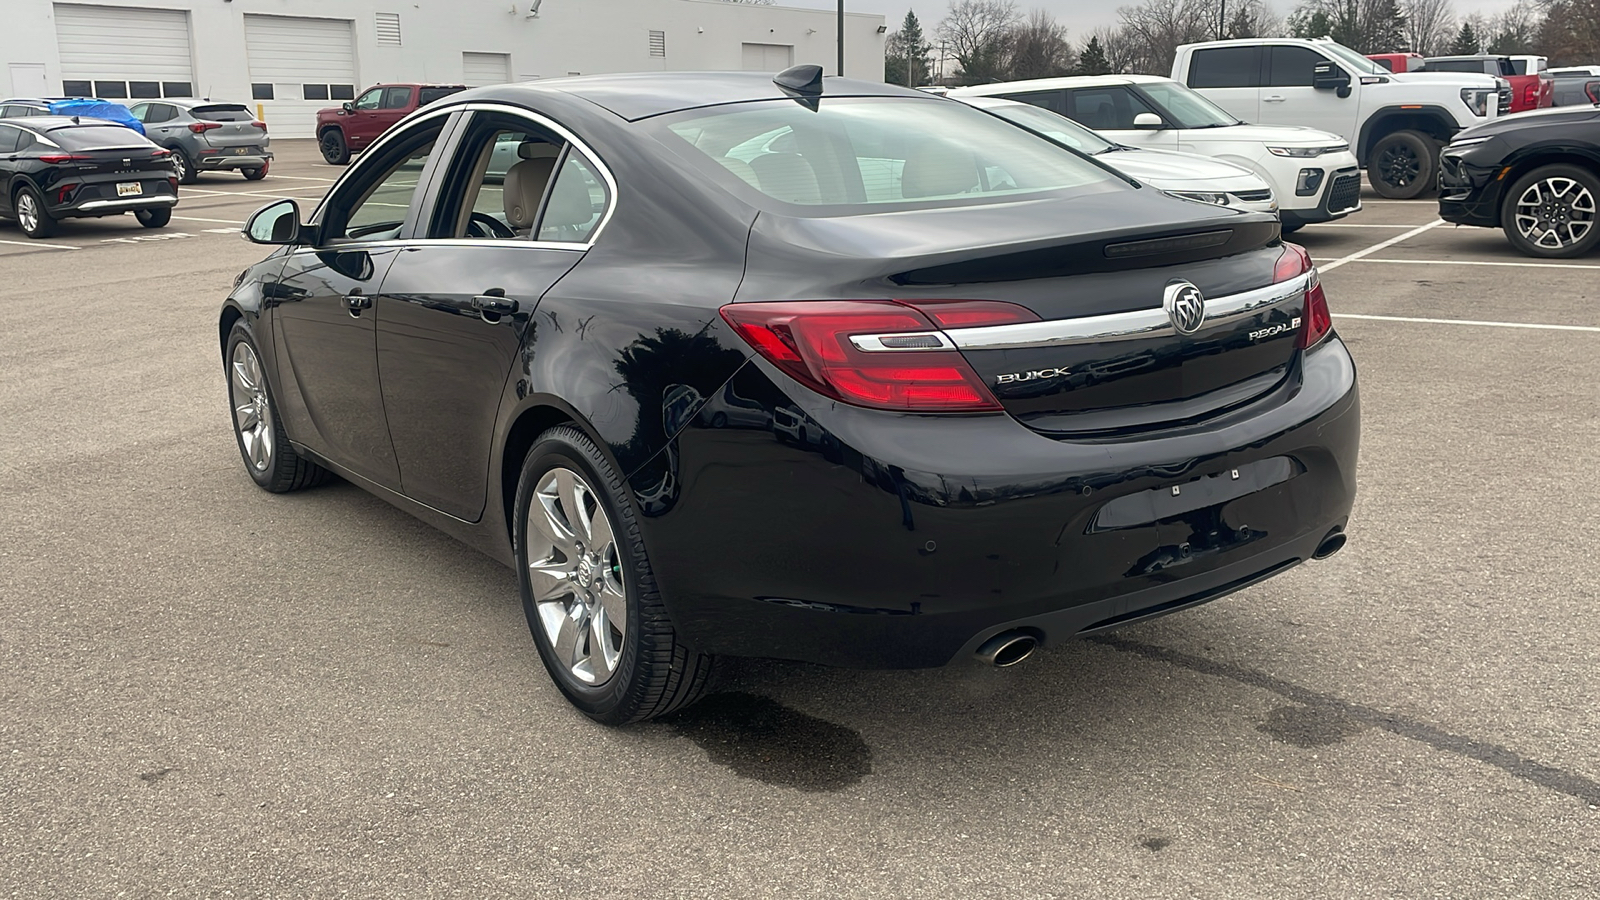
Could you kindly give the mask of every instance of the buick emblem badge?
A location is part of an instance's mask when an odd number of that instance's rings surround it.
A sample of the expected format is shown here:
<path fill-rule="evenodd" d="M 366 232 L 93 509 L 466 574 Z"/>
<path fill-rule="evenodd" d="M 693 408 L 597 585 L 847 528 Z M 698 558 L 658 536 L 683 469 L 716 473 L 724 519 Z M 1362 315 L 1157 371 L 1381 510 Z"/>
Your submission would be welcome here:
<path fill-rule="evenodd" d="M 1205 319 L 1205 300 L 1199 289 L 1189 282 L 1180 280 L 1169 283 L 1165 288 L 1163 300 L 1163 307 L 1174 327 L 1181 334 L 1192 334 L 1199 330 Z"/>

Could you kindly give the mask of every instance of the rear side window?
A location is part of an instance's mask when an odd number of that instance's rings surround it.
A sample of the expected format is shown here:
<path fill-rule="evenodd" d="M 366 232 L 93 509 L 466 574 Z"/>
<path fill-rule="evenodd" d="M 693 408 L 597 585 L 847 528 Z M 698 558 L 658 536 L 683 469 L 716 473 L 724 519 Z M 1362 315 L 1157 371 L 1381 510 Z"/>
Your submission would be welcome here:
<path fill-rule="evenodd" d="M 1198 88 L 1260 87 L 1259 47 L 1222 47 L 1197 50 L 1192 53 L 1188 76 L 1188 86 Z"/>
<path fill-rule="evenodd" d="M 1269 62 L 1266 85 L 1276 87 L 1301 86 L 1309 87 L 1313 85 L 1313 70 L 1316 65 L 1328 61 L 1324 56 L 1307 48 L 1295 46 L 1274 46 L 1268 48 Z"/>
<path fill-rule="evenodd" d="M 53 129 L 49 133 L 49 137 L 65 149 L 77 150 L 140 148 L 154 146 L 130 129 L 118 126 L 85 126 Z"/>
<path fill-rule="evenodd" d="M 177 108 L 167 104 L 149 104 L 144 120 L 145 123 L 160 123 L 174 119 L 177 115 Z"/>
<path fill-rule="evenodd" d="M 570 151 L 545 202 L 539 223 L 538 241 L 586 242 L 593 235 L 604 215 L 608 202 L 608 191 L 595 166 L 574 146 Z"/>
<path fill-rule="evenodd" d="M 390 87 L 385 90 L 382 106 L 385 109 L 403 109 L 409 105 L 412 92 L 410 88 L 402 87 Z"/>
<path fill-rule="evenodd" d="M 15 152 L 18 148 L 22 131 L 16 127 L 5 125 L 0 125 L 0 153 L 8 153 Z"/>
<path fill-rule="evenodd" d="M 1001 95 L 1008 99 L 1014 100 L 1043 108 L 1064 115 L 1067 111 L 1066 106 L 1065 91 L 1059 90 L 1052 91 L 1040 91 Z"/>
<path fill-rule="evenodd" d="M 421 88 L 419 95 L 419 106 L 426 105 L 442 98 L 450 95 L 461 90 L 457 88 Z"/>
<path fill-rule="evenodd" d="M 190 110 L 191 115 L 197 119 L 209 121 L 230 122 L 253 121 L 253 114 L 246 106 L 234 104 L 235 105 L 216 105 L 195 107 Z"/>
<path fill-rule="evenodd" d="M 823 98 L 816 112 L 790 99 L 745 103 L 663 117 L 656 135 L 670 144 L 693 149 L 692 157 L 715 165 L 707 168 L 729 184 L 732 177 L 767 198 L 797 207 L 831 207 L 830 213 L 843 214 L 897 204 L 948 206 L 1110 183 L 1111 175 L 1054 143 L 973 108 L 941 100 Z"/>

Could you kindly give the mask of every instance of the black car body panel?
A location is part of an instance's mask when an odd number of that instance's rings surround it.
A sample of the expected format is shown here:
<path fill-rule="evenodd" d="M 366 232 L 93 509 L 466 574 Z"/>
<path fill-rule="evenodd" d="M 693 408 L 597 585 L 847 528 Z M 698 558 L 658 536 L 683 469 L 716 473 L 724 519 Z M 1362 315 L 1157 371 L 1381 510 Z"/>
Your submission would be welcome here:
<path fill-rule="evenodd" d="M 1501 227 L 1502 192 L 1526 172 L 1543 165 L 1571 162 L 1600 173 L 1600 107 L 1579 107 L 1566 107 L 1522 113 L 1461 132 L 1441 156 L 1439 208 L 1441 219 L 1457 224 L 1496 228 Z"/>
<path fill-rule="evenodd" d="M 765 76 L 722 73 L 581 78 L 465 91 L 419 112 L 372 146 L 313 216 L 306 245 L 284 248 L 242 274 L 222 313 L 221 338 L 241 318 L 269 353 L 263 361 L 296 449 L 508 565 L 512 495 L 525 453 L 543 429 L 568 421 L 592 436 L 626 478 L 666 604 L 684 637 L 705 651 L 864 666 L 937 666 L 1009 622 L 1060 637 L 1215 597 L 1306 559 L 1326 536 L 1345 527 L 1354 496 L 1359 414 L 1354 366 L 1336 333 L 1303 352 L 1286 326 L 1234 347 L 1254 326 L 1301 314 L 1297 299 L 1260 312 L 1200 354 L 1180 342 L 1144 347 L 1157 370 L 1140 423 L 1072 427 L 1076 414 L 1117 415 L 1130 397 L 1060 383 L 1048 394 L 1002 397 L 1006 410 L 956 416 L 857 408 L 814 392 L 760 356 L 718 313 L 724 305 L 788 300 L 977 298 L 1017 303 L 1047 320 L 1160 307 L 1163 285 L 1182 278 L 1217 296 L 1268 286 L 1283 250 L 1273 218 L 1184 201 L 1121 181 L 1071 198 L 847 214 L 765 205 L 629 121 L 722 104 L 791 99 Z M 597 238 L 578 245 L 426 239 L 444 166 L 474 114 L 524 108 L 574 135 L 615 181 L 613 204 Z M 434 116 L 443 126 L 404 222 L 383 242 L 346 244 L 320 233 L 343 191 Z M 828 79 L 824 96 L 890 96 L 935 105 L 950 101 L 884 85 Z M 1050 355 L 1037 349 L 966 353 L 984 379 Z M 494 288 L 518 304 L 512 313 L 481 316 L 471 301 Z M 1073 366 L 1105 361 L 1092 349 L 1078 348 Z M 1205 247 L 1160 242 L 1206 235 Z"/>
<path fill-rule="evenodd" d="M 169 208 L 177 204 L 177 184 L 168 153 L 134 131 L 112 123 L 53 116 L 36 116 L 0 121 L 0 215 L 13 216 L 15 198 L 24 184 L 36 189 L 43 198 L 47 214 L 54 219 L 111 215 L 133 210 Z M 17 139 L 8 149 L 2 144 Z"/>

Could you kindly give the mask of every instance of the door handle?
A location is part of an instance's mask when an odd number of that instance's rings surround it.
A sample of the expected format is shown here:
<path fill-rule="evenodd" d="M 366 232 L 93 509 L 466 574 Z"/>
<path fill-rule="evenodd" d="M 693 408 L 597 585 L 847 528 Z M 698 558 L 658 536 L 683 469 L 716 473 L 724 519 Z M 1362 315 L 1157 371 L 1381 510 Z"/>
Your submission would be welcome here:
<path fill-rule="evenodd" d="M 508 315 L 516 313 L 520 306 L 515 299 L 505 297 L 503 289 L 494 288 L 472 298 L 471 307 L 481 313 L 500 315 Z"/>
<path fill-rule="evenodd" d="M 1286 98 L 1280 95 L 1269 95 L 1262 98 L 1263 102 L 1284 102 Z"/>
<path fill-rule="evenodd" d="M 352 317 L 358 317 L 361 310 L 370 308 L 372 304 L 372 299 L 364 294 L 361 288 L 354 288 L 350 293 L 344 296 L 343 301 L 345 307 Z"/>

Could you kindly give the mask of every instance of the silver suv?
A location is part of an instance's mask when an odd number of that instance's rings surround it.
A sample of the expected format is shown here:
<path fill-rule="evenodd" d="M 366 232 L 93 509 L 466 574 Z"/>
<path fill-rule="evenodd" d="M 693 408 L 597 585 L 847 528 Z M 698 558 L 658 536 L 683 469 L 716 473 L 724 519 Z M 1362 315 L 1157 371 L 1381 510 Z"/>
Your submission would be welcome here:
<path fill-rule="evenodd" d="M 148 139 L 172 152 L 173 163 L 182 184 L 193 184 L 201 171 L 238 170 L 247 180 L 260 180 L 267 175 L 273 155 L 268 149 L 267 125 L 256 118 L 249 108 L 241 104 L 211 102 L 207 100 L 166 100 L 141 102 L 131 106 L 131 113 L 144 125 Z"/>

